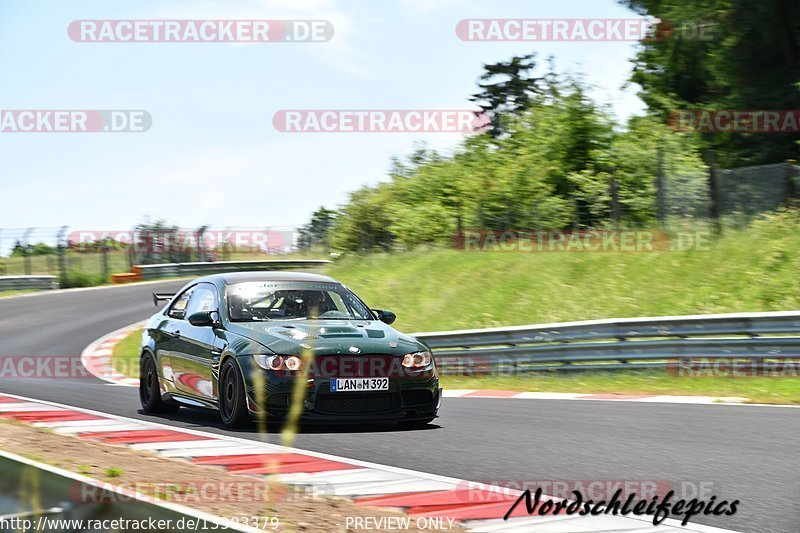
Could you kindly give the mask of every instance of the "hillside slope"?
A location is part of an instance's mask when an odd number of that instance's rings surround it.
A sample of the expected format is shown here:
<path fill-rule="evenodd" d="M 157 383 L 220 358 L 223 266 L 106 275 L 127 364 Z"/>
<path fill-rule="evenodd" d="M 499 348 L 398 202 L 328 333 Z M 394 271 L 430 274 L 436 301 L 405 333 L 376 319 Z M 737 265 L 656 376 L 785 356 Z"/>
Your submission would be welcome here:
<path fill-rule="evenodd" d="M 343 258 L 327 270 L 328 274 L 346 283 L 373 307 L 390 309 L 398 314 L 397 328 L 407 332 L 461 329 L 617 317 L 787 310 L 800 308 L 800 213 L 796 210 L 759 220 L 748 228 L 728 231 L 704 250 L 654 252 L 538 253 L 512 252 L 469 252 L 441 249 L 389 254 L 353 255 Z"/>

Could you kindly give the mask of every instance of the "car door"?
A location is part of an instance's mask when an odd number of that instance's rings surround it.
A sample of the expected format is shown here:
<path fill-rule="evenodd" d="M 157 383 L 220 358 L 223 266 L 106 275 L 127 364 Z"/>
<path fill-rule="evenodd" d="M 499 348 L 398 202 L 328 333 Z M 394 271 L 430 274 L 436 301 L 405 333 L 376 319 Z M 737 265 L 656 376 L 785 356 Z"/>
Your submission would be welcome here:
<path fill-rule="evenodd" d="M 194 326 L 187 320 L 191 315 L 198 312 L 219 311 L 219 298 L 217 289 L 212 283 L 199 283 L 195 288 L 187 304 L 177 340 L 177 348 L 172 356 L 172 366 L 174 374 L 174 385 L 181 393 L 208 400 L 216 398 L 213 375 L 217 372 L 223 344 L 212 326 Z"/>
<path fill-rule="evenodd" d="M 186 308 L 195 286 L 186 289 L 173 300 L 166 311 L 164 320 L 159 323 L 157 328 L 150 331 L 150 335 L 154 338 L 157 360 L 161 376 L 170 382 L 174 382 L 174 373 L 172 364 L 173 358 L 181 347 L 179 343 L 182 327 L 183 329 Z"/>

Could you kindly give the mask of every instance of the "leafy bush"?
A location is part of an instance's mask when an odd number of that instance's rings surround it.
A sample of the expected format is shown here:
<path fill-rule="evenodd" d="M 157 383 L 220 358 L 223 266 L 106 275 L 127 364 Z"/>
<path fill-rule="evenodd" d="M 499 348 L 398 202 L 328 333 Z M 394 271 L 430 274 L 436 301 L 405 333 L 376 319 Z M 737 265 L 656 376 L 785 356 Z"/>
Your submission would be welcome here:
<path fill-rule="evenodd" d="M 89 287 L 103 284 L 106 281 L 101 274 L 90 274 L 78 271 L 71 270 L 66 273 L 66 275 L 62 278 L 60 288 L 68 288 Z"/>

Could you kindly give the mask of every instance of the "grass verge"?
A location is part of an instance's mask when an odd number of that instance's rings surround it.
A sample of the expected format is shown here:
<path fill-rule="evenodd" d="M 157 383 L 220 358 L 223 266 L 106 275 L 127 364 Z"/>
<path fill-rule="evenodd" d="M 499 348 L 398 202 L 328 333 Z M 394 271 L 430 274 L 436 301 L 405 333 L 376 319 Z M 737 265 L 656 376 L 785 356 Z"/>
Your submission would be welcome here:
<path fill-rule="evenodd" d="M 534 373 L 510 376 L 443 376 L 441 381 L 445 389 L 490 389 L 495 390 L 590 393 L 731 397 L 746 397 L 749 403 L 782 404 L 800 404 L 800 389 L 796 378 L 754 377 L 680 377 L 668 374 L 665 370 L 647 369 L 635 370 L 612 371 L 575 371 L 555 373 Z"/>
<path fill-rule="evenodd" d="M 0 298 L 17 296 L 35 292 L 39 292 L 40 291 L 29 289 L 21 289 L 19 290 L 6 290 L 0 291 Z"/>
<path fill-rule="evenodd" d="M 401 331 L 440 331 L 608 318 L 741 312 L 776 311 L 800 309 L 800 285 L 797 281 L 800 270 L 800 210 L 758 220 L 750 227 L 737 230 L 729 229 L 721 239 L 709 239 L 700 249 L 656 252 L 487 252 L 438 249 L 344 257 L 326 270 L 327 274 L 345 283 L 371 306 L 394 311 L 398 316 L 396 324 Z"/>
<path fill-rule="evenodd" d="M 142 329 L 138 328 L 125 337 L 115 345 L 111 355 L 111 365 L 115 370 L 130 377 L 139 378 L 139 363 L 140 345 L 142 337 Z"/>

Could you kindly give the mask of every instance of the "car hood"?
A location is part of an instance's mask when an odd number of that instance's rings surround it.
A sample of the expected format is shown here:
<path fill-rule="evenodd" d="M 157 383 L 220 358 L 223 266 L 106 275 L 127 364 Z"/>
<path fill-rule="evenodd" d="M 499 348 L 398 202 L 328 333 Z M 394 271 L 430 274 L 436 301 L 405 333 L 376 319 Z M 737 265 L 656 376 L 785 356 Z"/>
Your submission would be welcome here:
<path fill-rule="evenodd" d="M 361 354 L 401 355 L 425 349 L 424 345 L 411 336 L 400 333 L 386 324 L 378 321 L 348 320 L 274 320 L 266 322 L 236 322 L 228 324 L 227 330 L 252 340 L 269 348 L 273 353 L 285 355 L 300 355 L 305 351 L 310 350 L 316 355 L 338 354 L 351 356 Z"/>

